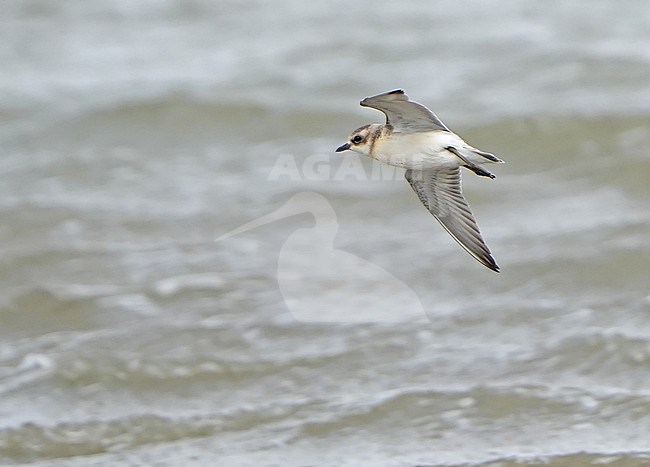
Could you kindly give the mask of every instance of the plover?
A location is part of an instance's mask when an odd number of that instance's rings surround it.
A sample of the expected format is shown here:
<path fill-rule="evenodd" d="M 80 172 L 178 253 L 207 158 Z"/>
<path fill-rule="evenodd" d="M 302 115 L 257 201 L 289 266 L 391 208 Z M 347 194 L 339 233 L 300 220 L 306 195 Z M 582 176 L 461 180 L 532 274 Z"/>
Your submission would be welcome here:
<path fill-rule="evenodd" d="M 505 162 L 492 154 L 482 151 L 467 144 L 457 135 L 449 130 L 436 115 L 423 105 L 410 100 L 403 90 L 399 89 L 363 99 L 359 105 L 376 109 L 384 113 L 386 117 L 386 124 L 368 124 L 357 129 L 351 133 L 347 142 L 336 149 L 336 152 L 351 150 L 370 157 L 384 163 L 406 169 L 405 176 L 422 203 L 456 241 L 477 260 L 493 271 L 499 272 L 499 268 L 483 239 L 469 206 L 462 193 L 460 167 L 465 167 L 478 175 L 492 178 L 496 177 L 480 165 L 487 163 L 500 163 Z"/>

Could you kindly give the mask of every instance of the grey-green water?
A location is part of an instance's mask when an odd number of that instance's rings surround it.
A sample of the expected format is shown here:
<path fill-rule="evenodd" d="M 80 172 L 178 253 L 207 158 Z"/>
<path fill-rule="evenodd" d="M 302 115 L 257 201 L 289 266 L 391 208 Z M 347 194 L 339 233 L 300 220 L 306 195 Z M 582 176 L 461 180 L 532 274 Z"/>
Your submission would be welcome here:
<path fill-rule="evenodd" d="M 637 466 L 650 462 L 650 93 L 649 4 L 641 1 L 561 2 L 327 2 L 63 2 L 12 0 L 2 3 L 0 39 L 0 464 L 73 465 L 520 465 L 524 464 Z M 402 86 L 472 144 L 506 159 L 493 182 L 464 173 L 465 193 L 503 273 L 497 275 L 480 266 L 454 243 L 420 204 L 402 177 L 376 177 L 369 161 L 333 153 L 353 128 L 383 117 L 357 105 L 362 97 Z M 289 204 L 297 214 L 215 243 L 220 235 Z"/>

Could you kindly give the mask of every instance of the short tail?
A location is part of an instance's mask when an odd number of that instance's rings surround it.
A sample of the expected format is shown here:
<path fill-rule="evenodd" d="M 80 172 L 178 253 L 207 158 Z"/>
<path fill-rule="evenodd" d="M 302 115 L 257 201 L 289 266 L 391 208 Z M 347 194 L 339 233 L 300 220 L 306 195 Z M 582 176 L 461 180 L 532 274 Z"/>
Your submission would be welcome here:
<path fill-rule="evenodd" d="M 502 160 L 495 156 L 494 154 L 482 151 L 472 147 L 467 147 L 462 149 L 466 149 L 473 153 L 486 159 L 491 162 L 496 163 L 504 163 L 506 162 Z"/>
<path fill-rule="evenodd" d="M 487 170 L 481 167 L 481 164 L 489 162 L 504 162 L 489 153 L 485 153 L 468 146 L 464 147 L 460 150 L 452 146 L 449 146 L 445 148 L 450 152 L 455 155 L 464 163 L 463 166 L 474 172 L 476 175 L 487 177 L 494 179 L 496 176 Z M 481 155 L 480 159 L 477 155 Z"/>

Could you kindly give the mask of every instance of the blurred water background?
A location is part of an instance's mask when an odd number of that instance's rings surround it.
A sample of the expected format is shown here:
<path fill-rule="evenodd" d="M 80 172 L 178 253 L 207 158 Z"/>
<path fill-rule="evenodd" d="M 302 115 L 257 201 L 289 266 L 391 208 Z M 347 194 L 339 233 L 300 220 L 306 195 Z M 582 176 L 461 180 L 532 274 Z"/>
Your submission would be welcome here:
<path fill-rule="evenodd" d="M 131 465 L 492 465 L 641 465 L 650 463 L 650 26 L 650 3 L 640 0 L 519 2 L 515 0 L 415 2 L 194 1 L 95 1 L 4 0 L 0 12 L 0 463 L 46 466 Z M 360 161 L 367 177 L 358 176 L 358 158 L 332 152 L 356 126 L 382 120 L 382 114 L 357 106 L 362 97 L 400 87 L 428 106 L 467 141 L 506 160 L 493 181 L 464 173 L 465 193 L 503 273 L 492 274 L 461 250 L 422 206 L 401 176 L 377 181 L 368 160 Z M 289 203 L 295 215 L 215 243 L 216 237 Z M 381 269 L 411 294 L 395 301 L 368 265 Z M 360 268 L 313 252 L 316 244 L 360 258 Z M 270 176 L 280 159 L 283 177 Z"/>

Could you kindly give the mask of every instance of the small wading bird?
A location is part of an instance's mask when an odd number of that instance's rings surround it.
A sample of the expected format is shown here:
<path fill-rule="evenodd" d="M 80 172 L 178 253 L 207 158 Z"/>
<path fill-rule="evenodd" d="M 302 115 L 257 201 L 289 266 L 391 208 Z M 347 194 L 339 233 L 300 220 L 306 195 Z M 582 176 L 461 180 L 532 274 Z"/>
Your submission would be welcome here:
<path fill-rule="evenodd" d="M 477 149 L 467 144 L 457 135 L 449 130 L 436 115 L 423 105 L 410 100 L 403 90 L 399 89 L 363 99 L 359 105 L 376 109 L 384 113 L 386 117 L 386 124 L 367 124 L 350 133 L 349 141 L 337 148 L 336 152 L 351 150 L 370 157 L 384 163 L 406 169 L 405 176 L 422 203 L 460 245 L 477 260 L 493 271 L 499 272 L 499 268 L 483 239 L 469 206 L 462 193 L 460 167 L 465 167 L 481 176 L 496 178 L 493 174 L 479 165 L 486 163 L 501 163 L 505 162 L 491 154 Z"/>

